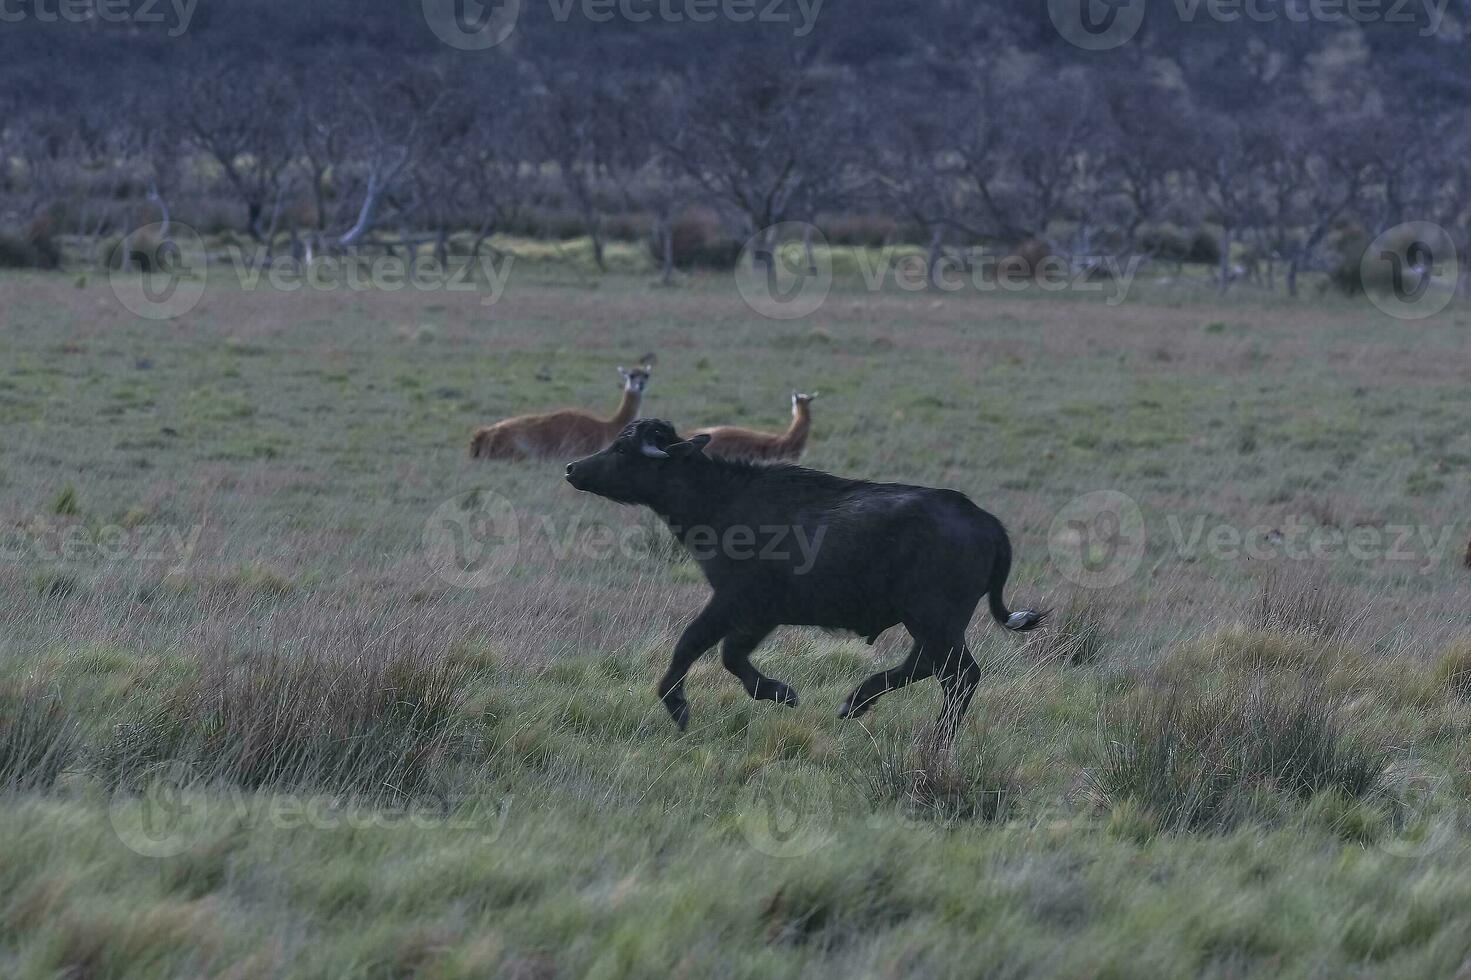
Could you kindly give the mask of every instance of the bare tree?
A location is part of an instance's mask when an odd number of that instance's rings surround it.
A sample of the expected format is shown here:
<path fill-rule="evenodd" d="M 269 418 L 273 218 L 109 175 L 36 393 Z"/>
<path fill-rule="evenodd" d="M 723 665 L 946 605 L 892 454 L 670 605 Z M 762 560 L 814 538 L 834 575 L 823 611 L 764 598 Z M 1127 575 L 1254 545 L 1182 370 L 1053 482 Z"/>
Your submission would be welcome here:
<path fill-rule="evenodd" d="M 655 83 L 644 87 L 642 93 L 645 111 L 633 118 L 630 138 L 642 149 L 629 157 L 646 156 L 646 161 L 624 185 L 630 205 L 651 214 L 650 243 L 661 265 L 660 283 L 667 286 L 673 283 L 676 265 L 675 220 L 682 211 L 700 198 L 701 187 L 689 179 L 685 167 L 668 149 L 677 140 L 672 128 L 681 125 L 679 107 L 682 96 L 671 87 Z"/>
<path fill-rule="evenodd" d="M 502 78 L 494 88 L 500 98 L 492 100 L 470 86 L 453 85 L 424 136 L 435 151 L 421 155 L 407 178 L 413 183 L 418 222 L 432 234 L 438 260 L 447 264 L 449 235 L 456 230 L 473 232 L 470 256 L 477 259 L 490 237 L 513 223 L 534 199 L 535 168 L 526 133 L 526 106 L 513 96 L 509 79 Z"/>
<path fill-rule="evenodd" d="M 1061 78 L 1043 76 L 1043 67 L 1034 64 L 1023 71 L 1006 75 L 993 66 L 974 73 L 962 107 L 946 121 L 955 131 L 948 170 L 957 183 L 961 197 L 949 221 L 975 237 L 1015 242 L 1031 238 L 1046 239 L 1049 225 L 1069 211 L 1089 210 L 1094 202 L 1086 195 L 1099 193 L 1096 187 L 1087 189 L 1100 175 L 1103 158 L 1095 144 L 1105 110 L 1094 98 L 1086 75 L 1079 71 L 1064 72 Z"/>
<path fill-rule="evenodd" d="M 228 64 L 215 69 L 200 68 L 198 80 L 184 107 L 184 123 L 191 143 L 212 158 L 246 210 L 246 230 L 255 240 L 270 244 L 277 227 L 282 199 L 287 189 L 296 146 L 290 128 L 297 104 L 295 87 L 287 77 L 256 71 L 253 66 Z"/>
<path fill-rule="evenodd" d="M 1211 210 L 1211 216 L 1220 227 L 1218 271 L 1218 290 L 1223 296 L 1236 277 L 1233 268 L 1233 247 L 1244 229 L 1249 228 L 1259 214 L 1260 160 L 1262 151 L 1256 130 L 1230 117 L 1216 114 L 1205 117 L 1200 128 L 1199 140 L 1193 148 L 1195 163 L 1193 172 L 1196 184 Z"/>
<path fill-rule="evenodd" d="M 334 178 L 340 178 L 342 169 L 347 162 L 350 144 L 344 118 L 351 109 L 340 87 L 314 85 L 311 76 L 302 75 L 297 78 L 298 104 L 294 118 L 295 137 L 312 207 L 312 226 L 308 231 L 307 255 L 324 245 L 328 228 L 335 222 L 334 205 L 337 195 Z M 348 71 L 345 65 L 332 65 L 328 71 Z"/>
<path fill-rule="evenodd" d="M 782 51 L 746 52 L 685 81 L 689 95 L 674 108 L 678 116 L 665 131 L 663 150 L 712 200 L 738 216 L 747 234 L 763 234 L 752 255 L 773 274 L 774 225 L 807 217 L 844 196 L 855 177 L 850 163 L 857 123 L 841 77 L 814 71 Z"/>
<path fill-rule="evenodd" d="M 1005 222 L 1033 237 L 1046 238 L 1049 223 L 1069 210 L 1087 211 L 1097 190 L 1090 187 L 1099 159 L 1094 141 L 1102 128 L 1107 109 L 1095 98 L 1093 84 L 1081 68 L 1043 76 L 1040 66 L 1000 93 L 1005 119 L 1003 148 L 1007 172 L 1012 176 L 1012 192 L 1006 213 L 993 215 L 998 223 Z"/>
<path fill-rule="evenodd" d="M 570 70 L 545 70 L 537 72 L 538 88 L 525 122 L 538 157 L 553 164 L 560 183 L 577 212 L 591 240 L 595 264 L 601 271 L 606 269 L 603 217 L 606 199 L 625 195 L 624 188 L 635 173 L 649 161 L 648 151 L 632 136 L 640 130 L 636 117 L 643 109 L 636 92 L 627 90 L 622 79 L 596 67 Z"/>
<path fill-rule="evenodd" d="M 939 287 L 947 236 L 963 224 L 959 214 L 961 176 L 957 172 L 953 122 L 960 108 L 942 88 L 934 98 L 927 93 L 912 96 L 902 91 L 886 103 L 881 125 L 873 129 L 869 167 L 873 176 L 870 198 L 875 204 L 923 232 L 927 242 L 926 279 L 932 288 Z"/>
<path fill-rule="evenodd" d="M 1336 223 L 1361 197 L 1367 165 L 1352 137 L 1352 131 L 1364 123 L 1360 117 L 1307 121 L 1294 114 L 1274 113 L 1263 114 L 1260 145 L 1266 220 L 1275 227 L 1274 241 L 1284 249 L 1287 257 L 1286 287 L 1290 296 L 1297 296 L 1299 274 Z"/>
<path fill-rule="evenodd" d="M 356 109 L 346 135 L 350 164 L 343 175 L 351 181 L 352 198 L 359 202 L 352 225 L 336 239 L 337 246 L 350 247 L 360 244 L 382 219 L 385 207 L 407 210 L 395 195 L 407 186 L 411 166 L 430 150 L 425 134 L 434 131 L 446 102 L 444 81 L 436 73 L 406 70 L 388 73 L 388 80 L 374 84 L 365 78 L 349 92 Z"/>
<path fill-rule="evenodd" d="M 1191 167 L 1191 107 L 1179 93 L 1129 74 L 1110 76 L 1104 83 L 1103 97 L 1110 111 L 1098 152 L 1103 155 L 1108 173 L 1107 194 L 1123 203 L 1118 220 L 1118 231 L 1123 251 L 1137 252 L 1142 226 L 1179 213 L 1181 177 Z"/>

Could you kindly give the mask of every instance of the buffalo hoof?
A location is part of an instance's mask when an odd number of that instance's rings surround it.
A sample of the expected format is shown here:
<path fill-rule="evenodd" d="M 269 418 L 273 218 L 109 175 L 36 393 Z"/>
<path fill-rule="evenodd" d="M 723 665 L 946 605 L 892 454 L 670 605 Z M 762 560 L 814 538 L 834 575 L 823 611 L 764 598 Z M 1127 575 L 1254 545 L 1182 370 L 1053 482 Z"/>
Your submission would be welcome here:
<path fill-rule="evenodd" d="M 788 706 L 795 707 L 799 705 L 799 699 L 797 693 L 783 682 L 771 682 L 769 693 L 763 691 L 763 698 Z"/>
<path fill-rule="evenodd" d="M 681 733 L 687 730 L 689 718 L 689 708 L 687 702 L 683 701 L 672 703 L 666 700 L 664 705 Z"/>
<path fill-rule="evenodd" d="M 854 696 L 850 695 L 843 703 L 839 709 L 838 714 L 839 719 L 845 720 L 860 717 L 869 710 L 874 702 L 871 700 L 859 705 L 854 705 Z"/>

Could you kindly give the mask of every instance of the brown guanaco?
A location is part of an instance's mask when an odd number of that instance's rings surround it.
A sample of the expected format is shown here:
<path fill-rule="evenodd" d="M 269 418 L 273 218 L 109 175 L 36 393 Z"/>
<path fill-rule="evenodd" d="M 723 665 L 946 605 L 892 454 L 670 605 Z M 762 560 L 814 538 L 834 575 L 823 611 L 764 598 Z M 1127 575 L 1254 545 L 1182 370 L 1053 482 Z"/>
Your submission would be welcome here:
<path fill-rule="evenodd" d="M 646 363 L 632 371 L 620 366 L 618 370 L 623 382 L 622 400 L 615 414 L 609 419 L 601 419 L 581 410 L 563 409 L 547 413 L 516 416 L 476 430 L 470 444 L 470 455 L 477 458 L 496 459 L 520 459 L 595 452 L 611 443 L 628 423 L 638 415 L 643 395 L 653 366 Z"/>
<path fill-rule="evenodd" d="M 733 426 L 720 426 L 698 429 L 692 435 L 709 435 L 711 440 L 704 451 L 711 456 L 752 460 L 789 460 L 799 458 L 805 449 L 811 426 L 811 403 L 818 395 L 817 391 L 810 394 L 793 392 L 791 397 L 792 407 L 792 422 L 783 434 L 771 434 Z"/>

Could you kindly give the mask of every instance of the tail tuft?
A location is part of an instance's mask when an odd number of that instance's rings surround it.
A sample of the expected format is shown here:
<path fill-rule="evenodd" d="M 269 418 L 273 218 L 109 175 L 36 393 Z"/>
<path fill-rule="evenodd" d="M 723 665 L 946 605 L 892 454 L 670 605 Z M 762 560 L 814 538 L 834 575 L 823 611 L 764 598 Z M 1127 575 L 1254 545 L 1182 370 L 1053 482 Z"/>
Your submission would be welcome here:
<path fill-rule="evenodd" d="M 1043 624 L 1048 616 L 1049 610 L 1036 611 L 1030 610 L 1020 610 L 1010 614 L 1003 625 L 1008 629 L 1015 632 L 1024 632 L 1029 631 Z"/>
<path fill-rule="evenodd" d="M 1014 632 L 1024 632 L 1034 629 L 1045 621 L 1049 611 L 1020 610 L 1013 612 L 1006 607 L 1003 592 L 1011 567 L 1012 557 L 1010 544 L 1003 534 L 998 543 L 992 570 L 991 580 L 988 586 L 988 604 L 993 617 L 997 623 Z"/>

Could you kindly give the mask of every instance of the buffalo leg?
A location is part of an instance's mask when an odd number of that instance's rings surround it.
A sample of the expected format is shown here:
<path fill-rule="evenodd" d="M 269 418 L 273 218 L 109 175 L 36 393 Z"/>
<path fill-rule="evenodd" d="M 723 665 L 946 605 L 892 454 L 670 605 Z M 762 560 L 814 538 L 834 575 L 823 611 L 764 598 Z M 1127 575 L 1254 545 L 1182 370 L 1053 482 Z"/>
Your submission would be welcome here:
<path fill-rule="evenodd" d="M 839 718 L 856 718 L 868 711 L 880 696 L 890 691 L 899 689 L 910 683 L 927 678 L 934 673 L 933 661 L 925 652 L 920 639 L 915 639 L 911 651 L 904 661 L 896 667 L 876 673 L 866 679 L 849 695 L 839 710 Z"/>
<path fill-rule="evenodd" d="M 719 641 L 726 631 L 727 623 L 724 613 L 712 604 L 706 606 L 685 629 L 675 647 L 670 666 L 658 684 L 657 693 L 681 731 L 687 728 L 689 710 L 683 691 L 684 679 L 693 663 Z"/>
<path fill-rule="evenodd" d="M 944 692 L 944 701 L 937 725 L 938 732 L 942 739 L 948 740 L 960 726 L 981 678 L 981 669 L 971 654 L 962 634 L 947 643 L 940 644 L 935 652 L 940 656 L 936 671 Z"/>
<path fill-rule="evenodd" d="M 796 692 L 783 682 L 767 677 L 751 664 L 749 657 L 752 651 L 762 642 L 769 631 L 762 630 L 755 632 L 739 632 L 728 635 L 722 643 L 722 661 L 727 670 L 738 678 L 749 695 L 755 700 L 772 700 L 785 705 L 795 706 L 798 702 Z"/>

